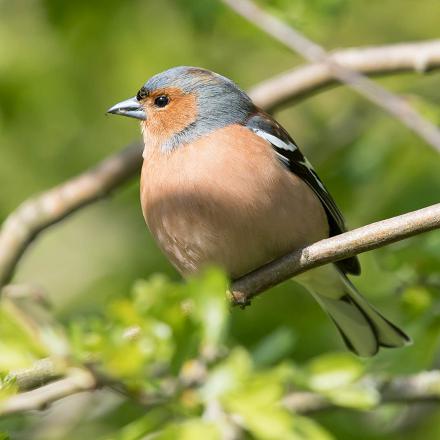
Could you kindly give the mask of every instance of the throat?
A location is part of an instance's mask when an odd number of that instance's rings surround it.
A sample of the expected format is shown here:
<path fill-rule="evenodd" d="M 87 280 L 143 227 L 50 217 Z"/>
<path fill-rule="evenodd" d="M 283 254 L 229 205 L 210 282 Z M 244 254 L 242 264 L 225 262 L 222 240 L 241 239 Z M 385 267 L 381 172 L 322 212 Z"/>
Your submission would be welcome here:
<path fill-rule="evenodd" d="M 178 132 L 170 135 L 166 130 L 152 129 L 144 126 L 142 130 L 144 145 L 143 159 L 145 159 L 151 149 L 152 150 L 159 151 L 163 153 L 168 153 L 184 145 L 196 142 L 199 138 L 213 130 L 207 127 L 203 128 L 197 122 L 193 122 Z"/>
<path fill-rule="evenodd" d="M 161 144 L 161 150 L 164 152 L 168 152 L 173 150 L 180 146 L 191 143 L 195 141 L 200 138 L 203 133 L 199 130 L 198 131 L 197 122 L 194 121 L 180 131 L 176 133 L 170 137 Z"/>

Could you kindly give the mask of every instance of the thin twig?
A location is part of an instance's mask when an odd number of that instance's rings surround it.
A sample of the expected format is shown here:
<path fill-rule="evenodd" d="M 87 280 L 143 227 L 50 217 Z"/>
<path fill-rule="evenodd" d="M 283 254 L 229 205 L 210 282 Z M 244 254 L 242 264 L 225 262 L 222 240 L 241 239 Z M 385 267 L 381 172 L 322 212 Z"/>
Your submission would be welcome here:
<path fill-rule="evenodd" d="M 376 406 L 386 403 L 394 403 L 399 404 L 423 402 L 440 402 L 440 371 L 436 370 L 419 372 L 413 375 L 396 377 L 386 380 L 379 379 L 374 377 L 368 376 L 362 379 L 377 391 L 380 397 Z M 283 398 L 283 404 L 285 408 L 297 413 L 308 413 L 336 408 L 340 407 L 319 393 L 304 391 L 297 391 L 289 394 Z"/>
<path fill-rule="evenodd" d="M 247 305 L 251 298 L 264 291 L 292 277 L 312 268 L 347 258 L 421 233 L 440 228 L 440 203 L 425 208 L 371 224 L 315 243 L 297 250 L 254 271 L 235 281 L 231 286 L 231 294 L 234 302 L 239 305 Z"/>
<path fill-rule="evenodd" d="M 7 375 L 7 380 L 14 379 L 20 391 L 28 391 L 46 384 L 55 380 L 62 376 L 62 368 L 61 368 L 49 358 L 45 358 L 37 361 L 30 367 L 12 371 Z"/>
<path fill-rule="evenodd" d="M 114 189 L 120 186 L 133 176 L 140 169 L 141 161 L 141 145 L 132 145 L 107 158 L 95 167 L 72 179 L 34 198 L 27 200 L 12 213 L 4 223 L 0 232 L 0 287 L 4 286 L 10 279 L 17 263 L 28 246 L 40 232 L 82 207 L 91 203 L 107 195 Z"/>
<path fill-rule="evenodd" d="M 119 380 L 102 373 L 95 365 L 86 364 L 81 367 L 70 367 L 58 365 L 59 360 L 55 361 L 53 359 L 47 358 L 38 361 L 28 368 L 10 372 L 5 380 L 7 382 L 14 378 L 20 392 L 0 402 L 0 416 L 9 415 L 13 413 L 44 409 L 53 402 L 68 396 L 85 391 L 92 391 L 96 389 L 105 387 L 140 405 L 146 410 L 154 406 L 162 404 L 170 398 L 170 390 L 165 393 L 150 393 L 143 390 L 138 391 L 132 389 Z"/>
<path fill-rule="evenodd" d="M 85 391 L 89 391 L 95 389 L 97 385 L 93 375 L 82 369 L 71 370 L 69 375 L 64 378 L 47 384 L 41 387 L 13 396 L 0 404 L 0 415 L 9 415 L 14 413 L 35 410 L 40 410 L 45 408 L 53 402 L 74 394 Z"/>
<path fill-rule="evenodd" d="M 345 49 L 332 52 L 329 56 L 331 60 L 346 68 L 370 75 L 387 74 L 408 71 L 423 73 L 440 68 L 440 39 L 414 43 L 402 43 L 382 46 Z M 264 81 L 250 89 L 249 93 L 258 105 L 268 111 L 273 111 L 277 108 L 288 103 L 296 102 L 322 90 L 327 87 L 342 84 L 335 79 L 326 62 L 318 62 L 298 67 Z"/>
<path fill-rule="evenodd" d="M 1 289 L 1 294 L 3 298 L 7 298 L 13 301 L 17 301 L 24 300 L 29 302 L 33 302 L 39 304 L 47 309 L 51 309 L 51 305 L 46 291 L 41 286 L 33 284 L 28 284 L 23 283 L 19 284 L 12 284 L 6 285 Z"/>
<path fill-rule="evenodd" d="M 424 118 L 416 111 L 402 98 L 390 92 L 365 76 L 340 64 L 334 59 L 320 46 L 300 33 L 295 29 L 274 16 L 264 11 L 251 0 L 223 0 L 229 7 L 279 41 L 311 62 L 325 63 L 335 78 L 345 83 L 365 97 L 390 113 L 437 150 L 440 151 L 440 129 L 432 123 Z"/>

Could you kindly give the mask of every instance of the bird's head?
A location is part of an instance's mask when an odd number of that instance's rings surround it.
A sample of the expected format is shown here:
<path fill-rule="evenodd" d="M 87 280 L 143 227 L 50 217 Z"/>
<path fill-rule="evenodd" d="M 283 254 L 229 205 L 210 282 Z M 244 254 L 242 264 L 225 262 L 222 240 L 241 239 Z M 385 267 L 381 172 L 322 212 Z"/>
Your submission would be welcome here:
<path fill-rule="evenodd" d="M 179 145 L 191 142 L 213 130 L 232 124 L 243 123 L 254 108 L 251 100 L 241 89 L 230 80 L 218 74 L 201 68 L 181 66 L 169 69 L 150 78 L 140 89 L 135 96 L 119 103 L 108 109 L 109 113 L 140 119 L 146 145 L 151 144 L 161 146 L 163 150 L 171 150 Z"/>

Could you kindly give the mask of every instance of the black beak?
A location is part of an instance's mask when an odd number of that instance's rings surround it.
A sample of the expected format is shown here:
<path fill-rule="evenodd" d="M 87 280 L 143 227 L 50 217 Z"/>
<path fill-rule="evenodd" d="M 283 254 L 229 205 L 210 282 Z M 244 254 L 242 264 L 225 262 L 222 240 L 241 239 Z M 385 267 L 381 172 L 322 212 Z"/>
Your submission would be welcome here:
<path fill-rule="evenodd" d="M 107 113 L 115 114 L 135 118 L 141 120 L 146 120 L 146 114 L 142 106 L 135 97 L 126 100 L 118 103 L 107 110 Z"/>

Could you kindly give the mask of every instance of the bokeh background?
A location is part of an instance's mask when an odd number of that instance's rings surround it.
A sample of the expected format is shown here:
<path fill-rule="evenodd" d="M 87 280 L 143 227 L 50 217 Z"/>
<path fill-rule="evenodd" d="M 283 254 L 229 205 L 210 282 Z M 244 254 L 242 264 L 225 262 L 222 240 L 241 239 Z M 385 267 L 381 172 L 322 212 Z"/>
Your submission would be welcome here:
<path fill-rule="evenodd" d="M 176 65 L 199 65 L 230 77 L 245 89 L 304 61 L 214 0 L 139 0 L 115 1 L 0 0 L 0 221 L 24 200 L 77 174 L 141 136 L 134 120 L 106 116 L 105 110 L 113 104 L 132 95 L 153 74 Z M 228 324 L 222 343 L 231 351 L 240 349 L 257 365 L 270 372 L 284 364 L 307 370 L 315 362 L 335 359 L 364 373 L 407 374 L 438 366 L 440 323 L 440 234 L 433 232 L 360 256 L 364 274 L 354 282 L 368 298 L 415 339 L 414 346 L 403 350 L 381 352 L 374 360 L 358 361 L 345 352 L 336 330 L 311 297 L 295 283 L 285 283 L 258 297 L 249 308 L 223 311 Z M 336 199 L 351 228 L 438 202 L 440 190 L 439 154 L 387 114 L 344 87 L 326 91 L 276 112 L 276 117 L 296 139 Z M 138 201 L 139 184 L 136 178 L 105 200 L 90 206 L 45 232 L 28 251 L 13 280 L 43 286 L 53 306 L 52 312 L 71 339 L 71 328 L 80 322 L 90 332 L 91 322 L 113 318 L 105 312 L 110 304 L 130 303 L 132 286 L 159 273 L 178 283 L 179 277 L 160 253 L 145 228 Z M 329 49 L 422 40 L 438 37 L 440 12 L 439 0 L 274 0 L 260 3 Z M 68 399 L 43 412 L 0 419 L 0 429 L 18 439 L 137 439 L 192 417 L 196 421 L 203 412 L 203 403 L 187 409 L 180 399 L 164 416 L 160 411 L 141 423 L 144 412 L 137 405 L 99 393 Z M 374 411 L 340 409 L 309 415 L 314 428 L 293 438 L 387 439 L 440 438 L 440 406 L 426 406 L 385 405 Z M 401 73 L 378 80 L 386 87 L 406 97 L 418 110 L 437 124 L 440 120 L 440 75 L 434 72 L 427 74 Z M 15 344 L 12 336 L 0 343 L 0 370 L 23 366 L 42 355 L 20 345 L 15 366 L 6 356 Z M 274 417 L 261 431 L 249 429 L 243 438 L 281 438 L 270 427 L 285 423 Z M 216 438 L 217 432 L 200 430 L 206 438 Z M 181 344 L 187 344 L 192 333 L 182 333 Z M 157 299 L 164 311 L 171 300 Z M 123 375 L 116 362 L 113 373 Z M 168 434 L 169 438 L 183 438 L 183 434 Z"/>

